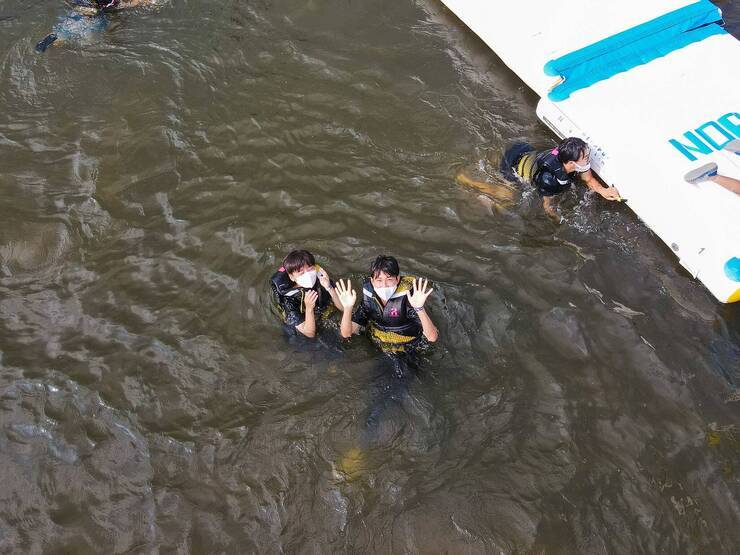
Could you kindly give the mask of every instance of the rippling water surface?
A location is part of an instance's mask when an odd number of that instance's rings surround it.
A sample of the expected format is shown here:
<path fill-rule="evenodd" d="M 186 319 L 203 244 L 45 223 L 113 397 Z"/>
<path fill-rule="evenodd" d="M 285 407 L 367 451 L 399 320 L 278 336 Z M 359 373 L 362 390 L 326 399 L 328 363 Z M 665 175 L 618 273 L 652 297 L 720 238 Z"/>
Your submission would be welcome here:
<path fill-rule="evenodd" d="M 494 182 L 498 178 L 488 162 L 513 138 L 547 146 L 554 139 L 534 116 L 535 96 L 435 1 L 175 1 L 116 15 L 107 33 L 37 55 L 32 49 L 63 11 L 63 3 L 4 0 L 0 8 L 0 439 L 0 552 L 164 552 L 735 553 L 740 542 L 739 309 L 721 306 L 679 267 L 674 257 L 626 207 L 607 205 L 578 191 L 565 199 L 564 225 L 552 225 L 529 193 L 505 204 L 464 190 L 453 181 L 457 169 L 467 167 Z M 314 346 L 286 341 L 270 304 L 268 280 L 285 253 L 296 247 L 310 248 L 334 277 L 352 275 L 356 285 L 377 252 L 395 253 L 406 272 L 427 276 L 436 283 L 430 310 L 442 333 L 404 396 L 383 401 L 377 351 L 364 337 L 342 344 L 330 328 Z M 367 412 L 387 401 L 373 445 L 361 443 Z M 740 30 L 740 9 L 724 2 L 730 31 Z"/>

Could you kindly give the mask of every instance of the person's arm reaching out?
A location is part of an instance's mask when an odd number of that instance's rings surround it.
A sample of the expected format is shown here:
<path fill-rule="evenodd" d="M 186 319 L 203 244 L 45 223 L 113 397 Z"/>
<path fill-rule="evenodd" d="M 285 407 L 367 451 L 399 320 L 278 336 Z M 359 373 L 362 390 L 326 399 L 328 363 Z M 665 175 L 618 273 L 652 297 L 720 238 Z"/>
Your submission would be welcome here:
<path fill-rule="evenodd" d="M 438 331 L 424 307 L 426 300 L 433 291 L 433 288 L 428 288 L 428 280 L 419 278 L 413 281 L 412 290 L 406 292 L 407 297 L 411 306 L 416 312 L 420 320 L 423 333 L 426 339 L 431 342 L 436 342 L 438 338 Z"/>
<path fill-rule="evenodd" d="M 622 199 L 618 190 L 614 186 L 604 187 L 598 179 L 594 175 L 591 170 L 586 170 L 588 171 L 578 174 L 588 188 L 608 200 L 621 201 Z"/>

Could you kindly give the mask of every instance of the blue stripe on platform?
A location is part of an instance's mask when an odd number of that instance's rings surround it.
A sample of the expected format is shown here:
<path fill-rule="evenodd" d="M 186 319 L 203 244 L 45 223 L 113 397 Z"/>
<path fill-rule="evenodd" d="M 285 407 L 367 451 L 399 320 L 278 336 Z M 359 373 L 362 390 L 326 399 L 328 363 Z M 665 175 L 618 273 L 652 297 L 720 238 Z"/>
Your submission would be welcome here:
<path fill-rule="evenodd" d="M 708 0 L 702 0 L 694 3 L 550 61 L 543 67 L 546 74 L 563 78 L 564 82 L 553 89 L 548 96 L 553 101 L 565 100 L 573 92 L 590 86 L 597 82 L 607 79 L 618 73 L 623 72 L 713 35 L 726 32 L 717 24 L 722 21 L 720 10 Z"/>

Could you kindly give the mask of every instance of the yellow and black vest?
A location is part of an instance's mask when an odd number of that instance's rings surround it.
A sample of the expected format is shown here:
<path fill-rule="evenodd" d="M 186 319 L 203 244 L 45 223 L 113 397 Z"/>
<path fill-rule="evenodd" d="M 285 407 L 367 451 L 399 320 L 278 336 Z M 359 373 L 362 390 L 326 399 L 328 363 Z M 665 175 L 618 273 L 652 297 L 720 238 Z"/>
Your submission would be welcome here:
<path fill-rule="evenodd" d="M 285 324 L 292 326 L 300 325 L 305 319 L 305 305 L 304 300 L 305 294 L 309 289 L 301 287 L 291 281 L 286 270 L 282 267 L 271 277 L 271 285 L 274 299 L 282 319 Z M 318 279 L 311 289 L 317 292 L 318 298 L 314 310 L 316 321 L 328 319 L 334 311 L 334 306 L 330 294 L 321 285 Z M 315 267 L 318 272 L 321 268 L 317 263 Z"/>
<path fill-rule="evenodd" d="M 402 276 L 397 289 L 384 306 L 374 290 L 368 277 L 363 283 L 361 303 L 355 311 L 352 320 L 359 325 L 368 327 L 373 338 L 383 346 L 390 347 L 403 345 L 420 338 L 422 334 L 422 327 L 418 315 L 408 301 L 406 293 L 412 289 L 414 276 Z"/>
<path fill-rule="evenodd" d="M 517 160 L 513 169 L 520 179 L 535 186 L 540 194 L 544 196 L 550 196 L 561 193 L 571 186 L 577 177 L 577 172 L 567 173 L 559 160 L 555 151 L 549 150 L 539 153 L 533 152 L 526 152 Z"/>

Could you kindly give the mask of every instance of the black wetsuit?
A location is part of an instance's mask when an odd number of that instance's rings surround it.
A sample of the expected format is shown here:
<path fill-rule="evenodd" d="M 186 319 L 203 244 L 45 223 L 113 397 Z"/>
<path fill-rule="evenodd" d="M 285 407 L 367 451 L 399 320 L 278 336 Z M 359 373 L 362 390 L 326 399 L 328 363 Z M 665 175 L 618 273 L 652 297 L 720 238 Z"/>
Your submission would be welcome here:
<path fill-rule="evenodd" d="M 321 285 L 318 279 L 311 289 L 300 287 L 290 280 L 284 268 L 280 268 L 271 278 L 272 291 L 284 323 L 295 332 L 295 326 L 299 325 L 305 321 L 305 307 L 304 298 L 307 291 L 312 290 L 316 292 L 318 296 L 314 311 L 316 322 L 327 319 L 334 311 L 334 305 L 330 294 Z M 317 264 L 316 269 L 320 269 Z"/>
<path fill-rule="evenodd" d="M 561 193 L 570 187 L 578 177 L 578 172 L 566 172 L 555 151 L 549 150 L 538 153 L 529 145 L 525 143 L 516 143 L 505 152 L 502 162 L 502 170 L 508 178 L 517 178 L 536 187 L 541 196 L 551 196 Z"/>
<path fill-rule="evenodd" d="M 381 347 L 385 352 L 397 352 L 414 343 L 422 337 L 422 326 L 418 315 L 408 301 L 406 292 L 411 290 L 414 278 L 410 276 L 402 276 L 398 286 L 393 295 L 384 306 L 374 290 L 368 277 L 362 284 L 362 300 L 352 316 L 352 321 L 361 326 L 368 326 L 372 337 Z"/>

